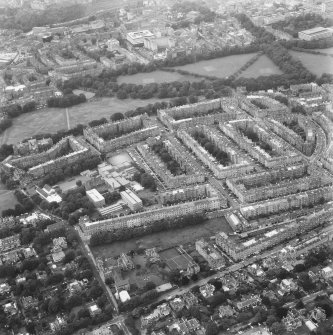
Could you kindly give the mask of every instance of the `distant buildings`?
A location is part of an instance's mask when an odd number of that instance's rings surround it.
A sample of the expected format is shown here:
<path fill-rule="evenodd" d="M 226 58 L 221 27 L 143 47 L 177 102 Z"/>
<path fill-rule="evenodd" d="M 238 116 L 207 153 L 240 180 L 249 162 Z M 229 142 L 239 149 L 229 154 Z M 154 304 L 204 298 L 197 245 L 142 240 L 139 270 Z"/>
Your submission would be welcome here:
<path fill-rule="evenodd" d="M 330 29 L 321 27 L 317 27 L 311 29 L 302 31 L 298 33 L 298 37 L 303 40 L 310 41 L 328 38 L 332 36 L 332 32 Z"/>
<path fill-rule="evenodd" d="M 140 47 L 144 46 L 144 42 L 145 38 L 149 38 L 154 37 L 154 34 L 152 33 L 148 30 L 144 30 L 142 31 L 130 32 L 126 34 L 126 39 L 131 47 Z"/>

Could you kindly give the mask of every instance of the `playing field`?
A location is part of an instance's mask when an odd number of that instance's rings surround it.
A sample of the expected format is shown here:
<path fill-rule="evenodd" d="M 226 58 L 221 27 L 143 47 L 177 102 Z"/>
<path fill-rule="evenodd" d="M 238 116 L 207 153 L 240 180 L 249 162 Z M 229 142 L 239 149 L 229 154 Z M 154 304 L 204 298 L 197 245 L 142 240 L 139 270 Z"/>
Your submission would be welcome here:
<path fill-rule="evenodd" d="M 99 119 L 103 117 L 108 118 L 113 114 L 117 112 L 125 112 L 131 110 L 159 101 L 161 99 L 134 100 L 132 99 L 120 100 L 116 98 L 103 98 L 95 101 L 85 103 L 68 108 L 68 110 L 61 108 L 46 108 L 30 113 L 24 114 L 13 120 L 13 124 L 11 128 L 7 129 L 0 137 L 0 145 L 5 143 L 9 144 L 13 144 L 40 133 L 55 133 L 59 130 L 64 129 L 66 130 L 76 126 L 78 124 L 86 124 L 92 120 Z"/>
<path fill-rule="evenodd" d="M 14 191 L 10 190 L 7 190 L 4 185 L 0 182 L 0 217 L 2 212 L 3 211 L 10 208 L 14 208 L 17 203 L 18 205 L 18 202 L 15 196 L 14 195 Z"/>
<path fill-rule="evenodd" d="M 118 77 L 117 82 L 120 84 L 124 83 L 139 84 L 145 85 L 151 83 L 160 83 L 178 81 L 190 81 L 190 82 L 203 80 L 201 78 L 197 78 L 193 76 L 187 75 L 182 75 L 176 72 L 172 72 L 162 71 L 157 70 L 152 72 L 146 73 L 139 73 L 134 75 L 130 75 L 122 76 Z"/>
<path fill-rule="evenodd" d="M 254 53 L 250 53 L 248 54 L 236 55 L 219 58 L 214 59 L 205 61 L 201 61 L 196 63 L 175 67 L 178 69 L 184 70 L 192 73 L 209 76 L 213 76 L 223 78 L 231 75 L 241 68 L 245 64 L 253 57 L 257 54 Z"/>
<path fill-rule="evenodd" d="M 240 74 L 240 77 L 249 78 L 256 78 L 260 76 L 268 76 L 278 74 L 283 74 L 283 73 L 266 55 L 262 55 L 259 59 L 246 70 Z"/>
<path fill-rule="evenodd" d="M 307 69 L 314 74 L 318 76 L 320 76 L 324 73 L 328 73 L 333 74 L 333 58 L 329 56 L 320 55 L 316 55 L 302 52 L 294 51 L 289 51 L 292 56 L 297 60 L 300 60 Z"/>

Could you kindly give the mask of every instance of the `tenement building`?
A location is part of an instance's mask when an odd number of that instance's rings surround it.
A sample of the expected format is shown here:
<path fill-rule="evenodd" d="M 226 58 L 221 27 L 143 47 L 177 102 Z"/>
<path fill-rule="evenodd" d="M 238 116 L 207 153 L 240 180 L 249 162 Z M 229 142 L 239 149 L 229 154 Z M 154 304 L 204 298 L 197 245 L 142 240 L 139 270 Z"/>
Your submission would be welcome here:
<path fill-rule="evenodd" d="M 262 118 L 268 117 L 278 119 L 288 114 L 288 107 L 274 99 L 267 96 L 261 95 L 252 95 L 246 97 L 248 98 L 243 98 L 239 100 L 239 107 L 253 117 L 257 117 Z"/>
<path fill-rule="evenodd" d="M 199 183 L 203 183 L 205 180 L 205 176 L 195 160 L 177 140 L 171 136 L 163 140 L 154 138 L 149 138 L 144 144 L 140 144 L 136 147 L 144 160 L 148 165 L 159 177 L 163 181 L 167 187 L 175 188 L 183 185 L 187 185 Z M 159 153 L 152 150 L 155 144 L 159 144 L 168 152 L 170 160 L 166 162 L 162 160 L 162 158 Z"/>
<path fill-rule="evenodd" d="M 274 213 L 284 212 L 293 209 L 312 206 L 323 201 L 325 202 L 333 200 L 333 186 L 327 186 L 311 190 L 269 200 L 266 200 L 249 205 L 243 205 L 240 210 L 243 216 L 247 219 L 254 218 L 260 216 L 267 216 Z"/>
<path fill-rule="evenodd" d="M 307 166 L 303 164 L 296 165 L 287 167 L 249 175 L 227 179 L 226 184 L 238 198 L 242 202 L 250 202 L 250 203 L 283 196 L 318 188 L 332 184 L 332 178 L 321 169 L 319 171 Z"/>
<path fill-rule="evenodd" d="M 245 154 L 240 152 L 238 147 L 233 144 L 224 134 L 214 129 L 204 125 L 200 126 L 198 125 L 187 130 L 183 129 L 179 129 L 176 134 L 188 148 L 212 171 L 217 178 L 224 178 L 241 174 L 245 174 L 251 172 L 255 166 L 251 158 Z M 208 141 L 209 141 L 214 151 L 219 153 L 221 158 L 217 157 L 214 157 L 212 153 L 198 143 L 198 141 L 194 138 L 199 133 Z"/>
<path fill-rule="evenodd" d="M 279 121 L 273 119 L 269 119 L 265 122 L 268 127 L 272 131 L 305 155 L 310 156 L 313 152 L 315 148 L 317 135 L 316 128 L 313 122 L 303 116 L 299 115 L 300 116 L 296 116 L 285 118 Z"/>
<path fill-rule="evenodd" d="M 208 212 L 215 211 L 223 208 L 227 208 L 227 201 L 225 198 L 216 195 L 215 191 L 207 186 L 207 190 L 209 191 L 208 197 L 196 200 L 182 202 L 172 205 L 166 205 L 160 208 L 119 217 L 105 220 L 92 222 L 81 221 L 80 226 L 84 234 L 88 236 L 100 231 L 112 231 L 124 229 L 133 229 L 137 227 L 153 225 L 156 222 L 165 219 L 165 220 L 178 218 L 186 215 L 201 214 Z M 163 198 L 167 198 L 167 195 L 162 195 Z"/>
<path fill-rule="evenodd" d="M 257 254 L 280 243 L 293 239 L 300 233 L 304 233 L 319 226 L 325 225 L 331 218 L 333 211 L 332 206 L 329 210 L 325 210 L 294 220 L 287 222 L 283 225 L 279 225 L 279 227 L 265 232 L 261 235 L 244 239 L 239 236 L 229 236 L 223 232 L 218 233 L 216 236 L 216 244 L 236 261 L 243 260 L 254 254 Z"/>
<path fill-rule="evenodd" d="M 194 104 L 174 107 L 172 108 L 158 111 L 158 116 L 162 123 L 166 125 L 171 130 L 176 130 L 179 128 L 183 128 L 192 127 L 198 124 L 212 125 L 213 124 L 222 121 L 222 122 L 244 117 L 244 113 L 237 106 L 238 104 L 236 98 L 223 98 L 214 100 L 199 102 Z"/>
<path fill-rule="evenodd" d="M 220 123 L 219 126 L 222 131 L 229 137 L 239 145 L 239 147 L 247 151 L 250 155 L 268 168 L 275 168 L 279 166 L 286 166 L 294 164 L 302 160 L 301 154 L 296 152 L 288 143 L 283 140 L 254 121 L 249 119 L 244 119 L 242 120 L 236 120 L 225 123 Z"/>
<path fill-rule="evenodd" d="M 76 138 L 70 136 L 65 138 L 64 138 L 48 150 L 37 154 L 24 156 L 19 158 L 14 158 L 1 164 L 1 169 L 5 172 L 9 173 L 16 169 L 22 171 L 23 171 L 34 179 L 45 177 L 48 174 L 57 170 L 63 169 L 76 163 L 84 159 L 88 159 L 92 157 L 99 157 L 99 153 L 82 139 Z"/>
<path fill-rule="evenodd" d="M 83 130 L 86 140 L 90 143 L 102 153 L 106 153 L 120 148 L 124 146 L 139 142 L 144 140 L 151 136 L 155 136 L 159 134 L 160 130 L 156 125 L 152 124 L 147 115 L 142 115 L 115 122 L 111 122 L 92 128 L 88 127 Z"/>

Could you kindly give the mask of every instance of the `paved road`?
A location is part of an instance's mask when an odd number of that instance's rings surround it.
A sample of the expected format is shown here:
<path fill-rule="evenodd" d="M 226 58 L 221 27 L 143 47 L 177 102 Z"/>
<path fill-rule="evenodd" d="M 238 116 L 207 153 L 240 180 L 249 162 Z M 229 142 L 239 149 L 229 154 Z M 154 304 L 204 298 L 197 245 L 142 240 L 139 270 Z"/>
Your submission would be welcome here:
<path fill-rule="evenodd" d="M 104 290 L 105 291 L 109 301 L 114 307 L 115 312 L 118 314 L 119 312 L 118 305 L 116 300 L 109 287 L 105 284 L 105 280 L 102 276 L 99 270 L 94 257 L 87 243 L 83 240 L 78 227 L 75 227 L 76 231 L 77 231 L 79 236 L 80 236 L 80 243 L 82 247 L 82 249 L 86 256 L 92 266 L 93 271 L 95 275 L 95 277 L 99 282 L 101 286 Z"/>

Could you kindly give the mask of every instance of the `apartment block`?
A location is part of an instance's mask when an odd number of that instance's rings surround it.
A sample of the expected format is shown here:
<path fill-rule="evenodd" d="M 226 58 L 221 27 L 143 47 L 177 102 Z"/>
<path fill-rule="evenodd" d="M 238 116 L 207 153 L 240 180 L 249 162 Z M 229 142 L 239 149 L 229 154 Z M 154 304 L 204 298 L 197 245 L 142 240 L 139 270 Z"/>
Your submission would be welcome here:
<path fill-rule="evenodd" d="M 152 169 L 167 186 L 172 188 L 181 186 L 182 185 L 188 185 L 205 182 L 205 178 L 201 168 L 195 160 L 178 141 L 177 139 L 170 136 L 162 141 L 164 147 L 173 158 L 179 165 L 183 173 L 175 175 L 171 172 L 163 161 L 151 148 L 152 145 L 158 141 L 154 138 L 150 138 L 143 144 L 138 145 L 137 149 L 144 161 L 143 166 L 145 166 L 145 163 Z"/>
<path fill-rule="evenodd" d="M 136 143 L 144 140 L 151 136 L 155 136 L 159 134 L 160 130 L 156 125 L 151 124 L 146 115 L 138 116 L 113 123 L 112 122 L 92 128 L 88 127 L 83 130 L 86 140 L 99 150 L 102 153 L 106 153 L 134 143 Z"/>
<path fill-rule="evenodd" d="M 92 157 L 98 157 L 99 153 L 84 141 L 81 139 L 70 136 L 65 138 L 64 138 L 48 150 L 34 155 L 30 155 L 19 158 L 14 158 L 1 164 L 1 169 L 6 173 L 11 173 L 12 169 L 17 170 L 17 173 L 25 174 L 35 179 L 44 177 L 48 174 L 59 169 L 63 169 L 76 163 L 84 159 L 88 159 Z"/>
<path fill-rule="evenodd" d="M 292 239 L 301 233 L 304 233 L 321 225 L 330 220 L 333 212 L 333 208 L 329 208 L 313 214 L 302 217 L 298 219 L 289 221 L 275 229 L 265 232 L 261 235 L 243 239 L 238 236 L 232 236 L 230 237 L 223 232 L 218 233 L 216 236 L 216 244 L 236 261 L 245 259 L 254 254 L 258 254 L 263 251 L 278 244 Z"/>
<path fill-rule="evenodd" d="M 155 222 L 164 219 L 169 219 L 178 218 L 186 215 L 203 214 L 207 212 L 218 210 L 227 207 L 227 200 L 219 196 L 211 196 L 213 197 L 193 201 L 185 202 L 180 204 L 168 206 L 151 210 L 110 219 L 100 221 L 90 222 L 83 220 L 81 221 L 80 226 L 84 234 L 88 236 L 99 231 L 113 231 L 123 229 L 133 228 L 144 225 L 151 225 Z"/>
<path fill-rule="evenodd" d="M 222 122 L 240 118 L 245 114 L 237 107 L 237 100 L 233 98 L 222 98 L 213 100 L 200 102 L 194 104 L 174 107 L 169 109 L 159 110 L 158 112 L 158 116 L 162 123 L 166 125 L 171 130 L 175 130 L 182 128 L 192 127 L 198 124 L 212 125 L 217 122 Z"/>
<path fill-rule="evenodd" d="M 228 178 L 226 182 L 228 186 L 238 198 L 242 202 L 250 202 L 250 203 L 274 198 L 318 188 L 332 184 L 332 180 L 328 174 L 323 171 L 319 171 L 309 168 L 303 164 L 291 166 L 285 168 L 275 169 L 267 172 L 263 172 L 235 178 Z"/>
<path fill-rule="evenodd" d="M 221 267 L 225 265 L 225 261 L 221 253 L 213 246 L 203 240 L 200 240 L 195 243 L 196 250 L 208 263 L 211 268 L 216 269 Z"/>
<path fill-rule="evenodd" d="M 247 151 L 250 155 L 268 168 L 274 168 L 282 166 L 292 165 L 301 161 L 303 157 L 298 153 L 285 141 L 271 132 L 263 126 L 249 119 L 244 119 L 242 120 L 237 120 L 219 124 L 219 128 L 229 137 L 239 145 L 239 147 Z M 248 131 L 258 138 L 258 142 L 255 142 L 247 136 L 245 135 Z"/>
<path fill-rule="evenodd" d="M 333 186 L 325 186 L 327 187 L 318 188 L 311 190 L 273 199 L 257 202 L 251 205 L 245 205 L 241 206 L 240 211 L 245 218 L 250 219 L 262 215 L 267 215 L 280 212 L 287 211 L 291 209 L 299 208 L 314 205 L 322 200 L 327 201 L 331 201 L 333 198 Z"/>
<path fill-rule="evenodd" d="M 224 178 L 241 174 L 245 174 L 250 172 L 255 168 L 251 158 L 239 152 L 239 149 L 223 134 L 214 129 L 204 125 L 200 126 L 198 125 L 188 129 L 180 129 L 177 131 L 177 135 L 188 148 L 212 171 L 216 178 Z M 230 165 L 225 166 L 219 163 L 215 157 L 214 157 L 193 138 L 193 134 L 197 131 L 203 133 L 214 145 L 227 154 L 230 161 Z"/>
<path fill-rule="evenodd" d="M 95 207 L 99 208 L 104 206 L 105 204 L 105 198 L 95 189 L 91 189 L 86 191 L 86 194 L 89 199 L 94 205 Z"/>
<path fill-rule="evenodd" d="M 137 211 L 143 208 L 143 204 L 141 199 L 132 191 L 128 189 L 127 189 L 124 191 L 120 192 L 121 197 L 122 199 L 133 212 Z"/>

